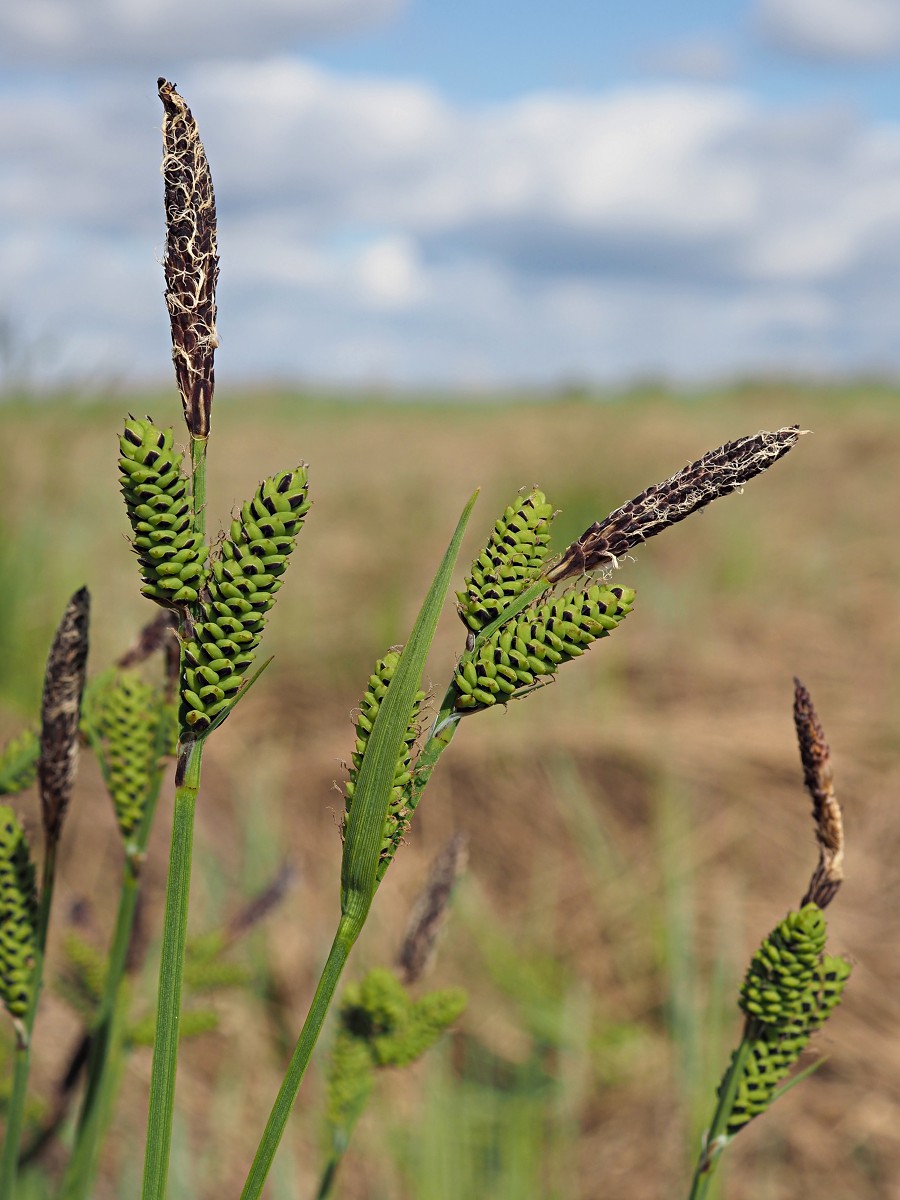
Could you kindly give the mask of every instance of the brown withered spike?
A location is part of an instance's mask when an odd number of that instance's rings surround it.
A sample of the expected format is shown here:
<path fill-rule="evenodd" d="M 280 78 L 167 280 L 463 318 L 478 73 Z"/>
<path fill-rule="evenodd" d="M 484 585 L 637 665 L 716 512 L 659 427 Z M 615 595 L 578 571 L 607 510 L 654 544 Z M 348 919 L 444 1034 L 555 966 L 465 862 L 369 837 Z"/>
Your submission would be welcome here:
<path fill-rule="evenodd" d="M 216 326 L 216 287 L 219 271 L 215 196 L 208 161 L 193 114 L 172 83 L 160 77 L 157 89 L 164 108 L 162 165 L 166 222 L 165 297 L 170 317 L 173 361 L 188 430 L 193 438 L 208 437 L 214 386 L 214 353 L 219 341 Z"/>
<path fill-rule="evenodd" d="M 79 745 L 78 732 L 87 661 L 90 596 L 86 586 L 74 594 L 68 604 L 50 650 L 44 680 L 38 781 L 43 825 L 49 850 L 57 843 L 75 779 Z"/>
<path fill-rule="evenodd" d="M 465 833 L 460 832 L 453 835 L 445 844 L 434 860 L 424 887 L 413 907 L 408 926 L 397 960 L 404 982 L 408 985 L 419 979 L 427 969 L 434 955 L 438 935 L 445 919 L 449 900 L 456 880 L 464 872 L 467 861 L 467 839 Z"/>
<path fill-rule="evenodd" d="M 767 469 L 792 448 L 802 434 L 797 425 L 771 432 L 765 431 L 730 442 L 706 454 L 665 481 L 652 486 L 613 512 L 601 522 L 594 522 L 563 554 L 560 560 L 547 573 L 547 579 L 553 583 L 608 565 L 617 565 L 618 560 L 635 547 L 719 498 L 740 489 L 744 484 Z"/>
<path fill-rule="evenodd" d="M 794 718 L 804 777 L 804 784 L 813 802 L 813 816 L 819 848 L 819 859 L 801 904 L 814 903 L 823 909 L 833 899 L 843 879 L 844 838 L 841 809 L 835 795 L 829 746 L 809 693 L 802 683 L 794 678 Z"/>

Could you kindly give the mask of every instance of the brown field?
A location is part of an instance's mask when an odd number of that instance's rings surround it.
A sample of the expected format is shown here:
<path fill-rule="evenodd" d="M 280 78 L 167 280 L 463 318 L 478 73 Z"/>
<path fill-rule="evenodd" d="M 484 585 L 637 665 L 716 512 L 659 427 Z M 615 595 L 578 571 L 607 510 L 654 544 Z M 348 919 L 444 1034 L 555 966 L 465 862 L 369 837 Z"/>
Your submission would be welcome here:
<path fill-rule="evenodd" d="M 829 913 L 832 949 L 856 961 L 845 1001 L 816 1043 L 828 1062 L 743 1133 L 726 1155 L 727 1200 L 900 1198 L 900 435 L 900 397 L 880 386 L 812 389 L 746 386 L 718 396 L 398 403 L 233 395 L 217 401 L 210 446 L 209 527 L 215 531 L 264 474 L 309 460 L 314 504 L 263 647 L 276 661 L 207 750 L 198 814 L 191 927 L 198 934 L 221 923 L 289 857 L 299 881 L 280 909 L 238 949 L 252 985 L 218 999 L 219 1031 L 185 1044 L 179 1076 L 171 1200 L 237 1195 L 337 921 L 341 763 L 352 747 L 350 715 L 376 657 L 404 638 L 466 498 L 482 487 L 461 560 L 465 567 L 518 487 L 538 482 L 562 511 L 555 536 L 560 547 L 610 509 L 724 440 L 794 422 L 815 432 L 760 480 L 644 547 L 617 576 L 637 589 L 636 608 L 623 627 L 528 700 L 466 720 L 441 764 L 351 962 L 350 977 L 392 959 L 430 859 L 453 830 L 467 831 L 471 855 L 431 982 L 466 986 L 471 1000 L 457 1032 L 412 1072 L 385 1076 L 351 1146 L 336 1192 L 343 1200 L 453 1200 L 475 1197 L 641 1200 L 686 1196 L 696 1140 L 712 1110 L 714 1085 L 740 1030 L 734 993 L 753 948 L 802 894 L 816 857 L 791 720 L 792 675 L 809 686 L 831 742 L 847 834 L 847 881 Z M 43 658 L 67 596 L 84 582 L 93 592 L 92 672 L 107 666 L 153 613 L 140 595 L 115 478 L 115 438 L 123 412 L 152 402 L 134 398 L 97 406 L 78 400 L 6 407 L 0 554 L 2 572 L 0 734 L 13 734 L 36 707 Z M 51 965 L 74 902 L 90 902 L 90 935 L 103 947 L 115 909 L 120 845 L 96 769 L 87 755 L 65 833 Z M 131 1055 L 95 1198 L 130 1197 L 139 1191 L 150 1052 Z M 312 1198 L 319 1166 L 323 1044 L 306 1081 L 268 1195 Z M 79 1026 L 49 987 L 36 1033 L 35 1088 L 49 1095 Z M 157 937 L 164 884 L 171 787 L 166 785 L 147 865 L 147 929 Z M 464 635 L 451 610 L 446 612 L 427 673 L 440 697 Z M 153 1007 L 153 951 L 133 1001 L 136 1016 Z M 177 399 L 152 400 L 157 423 L 177 420 Z M 51 1177 L 66 1155 L 57 1143 L 44 1160 Z M 34 796 L 20 802 L 37 842 Z"/>

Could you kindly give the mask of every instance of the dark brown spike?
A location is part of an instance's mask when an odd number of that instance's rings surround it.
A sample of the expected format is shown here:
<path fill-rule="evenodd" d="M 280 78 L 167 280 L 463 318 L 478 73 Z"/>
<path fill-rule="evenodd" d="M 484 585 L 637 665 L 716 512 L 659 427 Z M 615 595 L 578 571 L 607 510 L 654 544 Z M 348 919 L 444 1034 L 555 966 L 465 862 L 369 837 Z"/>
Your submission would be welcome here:
<path fill-rule="evenodd" d="M 424 887 L 412 910 L 409 923 L 397 961 L 405 983 L 409 985 L 421 977 L 433 957 L 437 938 L 444 921 L 448 904 L 455 882 L 464 871 L 467 863 L 467 837 L 460 831 L 450 838 L 434 860 Z"/>
<path fill-rule="evenodd" d="M 823 909 L 833 899 L 843 879 L 844 838 L 841 809 L 835 795 L 829 746 L 809 693 L 802 683 L 795 677 L 794 718 L 804 776 L 804 784 L 813 802 L 813 816 L 819 848 L 819 860 L 801 904 L 814 903 Z"/>
<path fill-rule="evenodd" d="M 216 326 L 216 287 L 219 270 L 215 197 L 210 170 L 197 126 L 188 106 L 175 89 L 175 85 L 162 78 L 158 80 L 158 92 L 164 108 L 163 135 L 163 171 L 166 223 L 165 296 L 170 318 L 173 360 L 187 427 L 193 439 L 208 437 L 214 388 L 214 353 L 219 341 Z"/>
<path fill-rule="evenodd" d="M 747 482 L 770 467 L 796 444 L 801 432 L 796 424 L 773 432 L 764 431 L 726 444 L 685 467 L 671 478 L 652 486 L 613 512 L 603 521 L 593 523 L 546 574 L 552 584 L 604 566 L 614 565 L 632 549 L 717 499 L 740 489 Z"/>
<path fill-rule="evenodd" d="M 79 722 L 88 651 L 90 596 L 87 588 L 81 588 L 71 598 L 58 628 L 49 654 L 43 688 L 41 743 L 38 776 L 42 818 L 48 849 L 57 843 L 71 794 L 77 768 Z"/>

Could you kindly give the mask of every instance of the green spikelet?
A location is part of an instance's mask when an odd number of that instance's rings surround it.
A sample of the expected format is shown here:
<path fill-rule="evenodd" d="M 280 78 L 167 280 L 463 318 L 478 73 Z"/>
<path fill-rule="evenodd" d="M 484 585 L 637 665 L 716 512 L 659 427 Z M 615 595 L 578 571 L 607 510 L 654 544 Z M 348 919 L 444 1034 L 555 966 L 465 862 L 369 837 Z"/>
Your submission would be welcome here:
<path fill-rule="evenodd" d="M 740 994 L 740 1007 L 749 1019 L 784 1028 L 796 1019 L 818 975 L 826 937 L 826 926 L 822 912 L 815 904 L 808 904 L 798 912 L 791 912 L 773 931 L 755 954 L 745 977 Z"/>
<path fill-rule="evenodd" d="M 230 538 L 224 541 L 219 559 L 213 563 L 208 583 L 208 599 L 202 603 L 192 638 L 183 647 L 183 674 L 180 719 L 182 727 L 200 733 L 231 706 L 253 658 L 288 561 L 309 506 L 307 470 L 303 465 L 293 471 L 284 471 L 261 483 L 253 499 L 243 505 L 239 519 L 232 521 Z"/>
<path fill-rule="evenodd" d="M 122 836 L 127 840 L 136 832 L 142 821 L 148 796 L 158 768 L 158 742 L 160 722 L 171 723 L 170 706 L 166 705 L 160 692 L 144 682 L 137 672 L 125 669 L 114 669 L 91 686 L 83 712 L 83 723 L 99 756 Z"/>
<path fill-rule="evenodd" d="M 106 957 L 76 931 L 69 930 L 63 940 L 64 964 L 55 981 L 55 989 L 58 995 L 78 1013 L 88 1026 L 94 1021 L 101 997 L 106 976 Z"/>
<path fill-rule="evenodd" d="M 585 590 L 569 592 L 527 611 L 500 628 L 481 646 L 463 656 L 454 679 L 457 709 L 465 711 L 488 707 L 521 695 L 543 677 L 553 674 L 561 664 L 584 653 L 593 642 L 608 635 L 632 609 L 634 593 L 630 588 L 594 585 Z"/>
<path fill-rule="evenodd" d="M 156 429 L 149 421 L 129 419 L 120 440 L 120 460 L 121 486 L 134 536 L 133 547 L 138 557 L 144 584 L 142 593 L 160 604 L 170 607 L 196 603 L 205 578 L 204 563 L 209 552 L 202 535 L 193 533 L 188 481 L 181 471 L 182 454 L 173 450 L 173 431 Z"/>
<path fill-rule="evenodd" d="M 418 718 L 425 693 L 420 691 L 416 696 L 400 755 L 396 764 L 393 785 L 384 830 L 380 857 L 376 877 L 380 881 L 394 856 L 410 823 L 415 806 L 411 785 L 411 766 L 412 752 L 418 733 Z M 391 651 L 375 664 L 375 673 L 369 678 L 369 686 L 360 703 L 356 724 L 356 741 L 352 755 L 348 781 L 344 785 L 346 815 L 350 812 L 355 792 L 358 775 L 371 731 L 379 709 L 400 659 L 399 651 Z"/>
<path fill-rule="evenodd" d="M 341 1029 L 347 1034 L 367 1043 L 375 1066 L 403 1066 L 414 1061 L 427 1051 L 459 1016 L 465 1008 L 466 996 L 460 989 L 447 989 L 431 993 L 418 1002 L 412 1002 L 402 985 L 389 970 L 375 968 L 357 985 L 347 988 L 340 1012 Z"/>
<path fill-rule="evenodd" d="M 750 1042 L 725 1132 L 731 1137 L 776 1100 L 779 1086 L 792 1070 L 813 1033 L 820 1028 L 839 1002 L 852 968 L 844 958 L 823 955 L 826 928 L 821 911 L 814 905 L 808 905 L 779 924 L 754 957 L 741 990 L 741 1007 L 749 1018 L 745 1037 Z M 720 1096 L 728 1078 L 728 1071 L 720 1085 Z"/>
<path fill-rule="evenodd" d="M 6 744 L 0 754 L 0 795 L 12 795 L 26 790 L 35 781 L 40 750 L 39 733 L 34 729 L 26 729 Z"/>
<path fill-rule="evenodd" d="M 460 617 L 471 630 L 477 632 L 489 624 L 525 590 L 539 575 L 541 566 L 548 552 L 550 524 L 553 516 L 552 508 L 541 491 L 534 489 L 514 506 L 507 507 L 502 517 L 498 519 L 488 544 L 475 560 L 465 582 L 465 590 L 457 593 Z"/>
<path fill-rule="evenodd" d="M 21 1019 L 26 1015 L 31 998 L 37 931 L 37 901 L 34 868 L 22 828 L 9 806 L 0 806 L 0 991 L 4 1005 L 13 1017 Z"/>

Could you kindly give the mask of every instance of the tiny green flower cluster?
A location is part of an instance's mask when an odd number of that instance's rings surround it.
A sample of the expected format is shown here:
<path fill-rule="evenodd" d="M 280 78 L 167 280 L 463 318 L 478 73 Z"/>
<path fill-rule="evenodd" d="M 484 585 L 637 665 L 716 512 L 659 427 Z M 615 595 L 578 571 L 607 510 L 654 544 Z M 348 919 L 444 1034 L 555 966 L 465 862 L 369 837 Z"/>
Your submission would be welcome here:
<path fill-rule="evenodd" d="M 464 711 L 485 708 L 521 695 L 542 677 L 552 675 L 561 664 L 583 654 L 595 640 L 609 635 L 632 609 L 634 593 L 630 588 L 593 585 L 586 590 L 569 592 L 523 613 L 498 630 L 481 646 L 463 655 L 455 676 L 456 708 Z"/>
<path fill-rule="evenodd" d="M 0 753 L 0 795 L 13 795 L 25 790 L 35 781 L 40 750 L 40 738 L 36 729 L 25 729 L 5 745 Z"/>
<path fill-rule="evenodd" d="M 133 547 L 138 556 L 144 584 L 142 594 L 168 607 L 196 603 L 205 578 L 204 564 L 209 552 L 202 535 L 193 532 L 187 480 L 181 471 L 183 455 L 173 450 L 173 430 L 159 430 L 147 420 L 129 419 L 120 440 L 120 458 L 121 486 L 134 536 Z"/>
<path fill-rule="evenodd" d="M 514 506 L 507 507 L 502 517 L 497 521 L 489 542 L 473 563 L 470 575 L 465 579 L 465 590 L 457 593 L 460 616 L 469 628 L 477 633 L 492 622 L 537 578 L 548 550 L 553 509 L 541 491 L 534 489 Z"/>
<path fill-rule="evenodd" d="M 36 948 L 37 904 L 34 868 L 22 828 L 9 806 L 0 806 L 0 998 L 13 1018 L 24 1018 L 31 1000 L 34 959 Z"/>
<path fill-rule="evenodd" d="M 121 833 L 127 841 L 141 825 L 153 778 L 158 768 L 160 721 L 171 721 L 159 691 L 144 682 L 136 671 L 116 668 L 89 688 L 83 708 L 82 724 L 96 747 Z"/>
<path fill-rule="evenodd" d="M 731 1137 L 752 1119 L 766 1110 L 775 1098 L 776 1089 L 793 1067 L 814 1032 L 821 1026 L 839 1002 L 851 969 L 846 959 L 824 955 L 826 926 L 820 907 L 810 903 L 781 922 L 756 952 L 743 982 L 739 1003 L 748 1020 L 744 1040 L 750 1042 L 726 1130 Z M 731 1067 L 720 1085 L 720 1096 Z"/>
<path fill-rule="evenodd" d="M 419 691 L 416 695 L 400 754 L 396 763 L 392 790 L 385 823 L 376 881 L 382 879 L 409 825 L 414 807 L 411 784 L 411 761 L 413 748 L 418 734 L 418 717 L 426 693 Z M 370 676 L 368 688 L 360 703 L 356 723 L 356 741 L 352 755 L 348 779 L 344 787 L 347 816 L 350 811 L 355 794 L 358 775 L 372 729 L 380 707 L 400 659 L 399 651 L 391 651 L 376 663 L 374 673 Z"/>
<path fill-rule="evenodd" d="M 253 499 L 242 506 L 240 517 L 232 522 L 231 535 L 222 545 L 220 558 L 213 562 L 206 593 L 198 608 L 193 637 L 183 645 L 183 683 L 180 719 L 182 726 L 201 733 L 231 706 L 254 656 L 289 557 L 309 506 L 307 469 L 302 465 L 291 471 L 284 471 L 261 483 Z"/>

